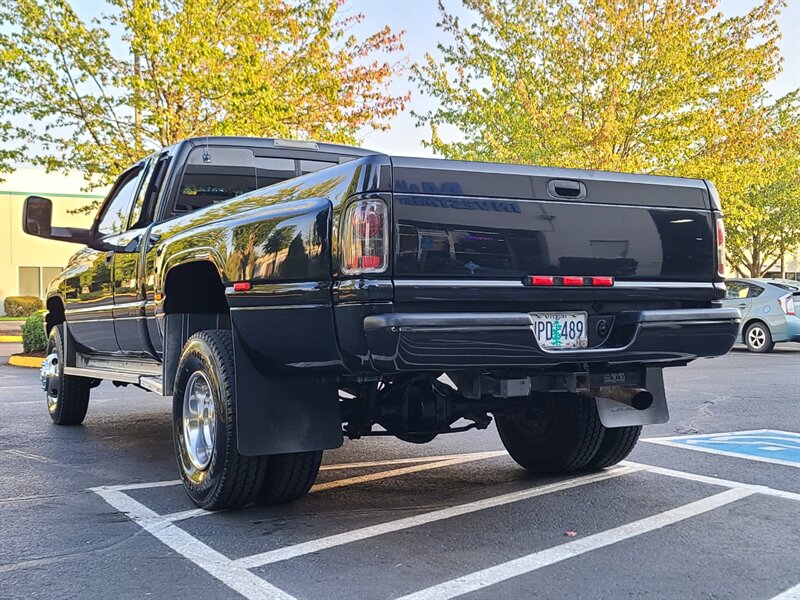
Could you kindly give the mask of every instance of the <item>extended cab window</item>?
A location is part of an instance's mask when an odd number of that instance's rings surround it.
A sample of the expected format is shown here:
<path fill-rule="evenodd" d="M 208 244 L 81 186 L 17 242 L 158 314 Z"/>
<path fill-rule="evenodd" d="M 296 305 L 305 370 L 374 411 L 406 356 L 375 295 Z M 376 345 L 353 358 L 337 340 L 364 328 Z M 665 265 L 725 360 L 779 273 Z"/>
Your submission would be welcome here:
<path fill-rule="evenodd" d="M 97 230 L 102 237 L 122 232 L 126 230 L 134 199 L 138 186 L 141 169 L 134 169 L 124 174 L 117 183 L 111 197 L 105 204 L 103 212 L 98 221 Z"/>
<path fill-rule="evenodd" d="M 295 176 L 295 161 L 291 159 L 256 157 L 250 148 L 197 147 L 190 152 L 175 202 L 173 213 L 178 214 L 187 213 L 259 188 L 278 183 Z"/>

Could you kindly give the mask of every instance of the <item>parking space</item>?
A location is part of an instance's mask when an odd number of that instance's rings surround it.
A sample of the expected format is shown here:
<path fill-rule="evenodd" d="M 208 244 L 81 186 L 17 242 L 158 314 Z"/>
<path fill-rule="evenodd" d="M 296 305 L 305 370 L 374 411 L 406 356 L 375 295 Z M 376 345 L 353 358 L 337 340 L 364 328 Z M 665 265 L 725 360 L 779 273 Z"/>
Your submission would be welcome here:
<path fill-rule="evenodd" d="M 37 597 L 83 598 L 202 597 L 290 598 L 754 598 L 800 599 L 800 527 L 800 479 L 793 454 L 800 431 L 800 351 L 791 349 L 771 355 L 754 356 L 740 352 L 667 373 L 671 423 L 645 429 L 644 438 L 626 463 L 603 472 L 556 478 L 530 477 L 503 452 L 495 430 L 441 437 L 422 447 L 387 439 L 361 439 L 329 453 L 310 496 L 290 506 L 257 507 L 211 514 L 194 508 L 178 484 L 172 456 L 168 406 L 161 398 L 104 384 L 95 391 L 86 425 L 76 428 L 50 427 L 36 391 L 35 372 L 0 366 L 0 520 L 4 541 L 0 546 L 0 598 Z"/>

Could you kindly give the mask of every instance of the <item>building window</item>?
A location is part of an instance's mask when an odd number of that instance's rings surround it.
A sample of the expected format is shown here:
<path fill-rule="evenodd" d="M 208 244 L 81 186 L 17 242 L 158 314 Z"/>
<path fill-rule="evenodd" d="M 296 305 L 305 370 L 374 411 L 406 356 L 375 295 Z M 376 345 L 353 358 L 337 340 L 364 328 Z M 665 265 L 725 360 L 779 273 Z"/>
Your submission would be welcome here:
<path fill-rule="evenodd" d="M 32 296 L 43 297 L 50 282 L 61 273 L 62 269 L 59 267 L 18 267 L 19 279 L 18 294 L 22 296 Z"/>
<path fill-rule="evenodd" d="M 39 267 L 19 267 L 19 295 L 24 296 L 41 296 L 40 275 L 40 271 Z"/>
<path fill-rule="evenodd" d="M 800 281 L 800 272 L 786 271 L 784 278 L 788 280 Z M 770 271 L 763 276 L 766 278 L 777 278 L 777 279 L 781 278 L 781 273 L 778 271 Z"/>

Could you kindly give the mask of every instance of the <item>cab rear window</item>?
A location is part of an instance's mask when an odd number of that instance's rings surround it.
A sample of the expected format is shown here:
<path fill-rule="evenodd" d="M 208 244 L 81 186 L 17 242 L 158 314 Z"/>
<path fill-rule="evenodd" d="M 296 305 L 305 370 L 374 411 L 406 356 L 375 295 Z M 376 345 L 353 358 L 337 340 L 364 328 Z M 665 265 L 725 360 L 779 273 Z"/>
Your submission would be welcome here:
<path fill-rule="evenodd" d="M 202 146 L 193 149 L 189 155 L 174 204 L 173 214 L 185 214 L 257 189 L 276 184 L 299 175 L 317 171 L 337 164 L 328 161 L 300 160 L 275 157 L 256 156 L 251 148 L 209 147 Z"/>

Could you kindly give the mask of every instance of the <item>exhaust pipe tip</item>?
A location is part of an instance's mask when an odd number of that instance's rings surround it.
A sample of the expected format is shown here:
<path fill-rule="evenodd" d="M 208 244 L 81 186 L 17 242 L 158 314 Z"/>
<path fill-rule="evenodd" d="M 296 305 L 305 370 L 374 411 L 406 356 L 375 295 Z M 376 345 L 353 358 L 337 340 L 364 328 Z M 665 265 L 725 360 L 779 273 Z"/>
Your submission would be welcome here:
<path fill-rule="evenodd" d="M 652 392 L 642 388 L 635 388 L 620 386 L 601 386 L 597 391 L 596 395 L 604 398 L 608 398 L 626 405 L 638 410 L 645 410 L 649 408 L 653 405 L 654 399 Z"/>
<path fill-rule="evenodd" d="M 642 389 L 633 395 L 631 399 L 631 406 L 638 410 L 645 410 L 651 407 L 653 403 L 654 399 L 653 395 L 650 391 Z"/>

